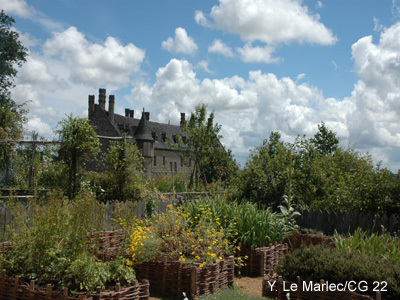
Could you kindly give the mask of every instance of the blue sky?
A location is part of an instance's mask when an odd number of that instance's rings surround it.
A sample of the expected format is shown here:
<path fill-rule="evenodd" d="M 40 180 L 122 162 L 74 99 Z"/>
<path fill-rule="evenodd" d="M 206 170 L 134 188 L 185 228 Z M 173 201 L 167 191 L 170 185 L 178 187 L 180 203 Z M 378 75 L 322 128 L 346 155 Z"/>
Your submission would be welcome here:
<path fill-rule="evenodd" d="M 29 58 L 19 72 L 12 95 L 19 104 L 29 99 L 29 121 L 25 129 L 38 131 L 42 135 L 50 138 L 59 121 L 67 114 L 86 116 L 88 94 L 97 94 L 100 86 L 116 96 L 116 112 L 123 114 L 126 107 L 140 111 L 144 108 L 149 111 L 151 120 L 179 124 L 180 112 L 190 113 L 196 105 L 202 102 L 215 112 L 217 122 L 222 125 L 223 142 L 243 166 L 250 150 L 262 144 L 272 131 L 279 131 L 285 141 L 291 142 L 299 135 L 313 136 L 322 121 L 338 135 L 343 146 L 351 146 L 363 153 L 369 152 L 376 163 L 380 161 L 395 172 L 400 168 L 400 22 L 400 1 L 394 0 L 149 0 L 118 0 L 114 1 L 98 0 L 0 0 L 0 7 L 16 19 L 15 30 L 20 33 L 21 41 L 29 48 Z"/>

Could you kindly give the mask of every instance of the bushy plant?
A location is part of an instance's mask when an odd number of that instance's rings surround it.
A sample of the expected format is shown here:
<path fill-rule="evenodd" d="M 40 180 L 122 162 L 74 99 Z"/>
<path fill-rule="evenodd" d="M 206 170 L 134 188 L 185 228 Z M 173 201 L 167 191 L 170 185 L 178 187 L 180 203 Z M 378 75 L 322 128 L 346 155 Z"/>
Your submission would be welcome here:
<path fill-rule="evenodd" d="M 121 260 L 106 263 L 99 260 L 93 255 L 96 245 L 95 241 L 88 241 L 88 233 L 102 229 L 103 225 L 104 207 L 96 202 L 91 194 L 79 194 L 73 202 L 58 195 L 51 197 L 46 203 L 38 204 L 33 201 L 29 203 L 31 219 L 19 224 L 18 231 L 13 232 L 11 239 L 11 248 L 0 262 L 0 269 L 5 269 L 8 275 L 17 275 L 27 280 L 38 279 L 42 282 L 50 282 L 55 284 L 57 288 L 67 287 L 72 290 L 93 289 L 97 286 L 104 286 L 116 281 L 124 281 L 131 282 L 134 278 L 134 274 L 126 265 L 126 261 Z"/>
<path fill-rule="evenodd" d="M 331 283 L 343 283 L 350 280 L 357 282 L 366 281 L 369 287 L 368 293 L 372 294 L 372 288 L 377 285 L 373 282 L 387 282 L 387 292 L 383 292 L 384 299 L 399 299 L 400 295 L 400 286 L 399 282 L 400 274 L 400 264 L 394 261 L 384 259 L 338 249 L 319 246 L 314 246 L 307 248 L 303 247 L 294 251 L 293 253 L 286 255 L 278 267 L 277 272 L 282 276 L 284 280 L 295 281 L 297 276 L 301 276 L 302 280 L 318 282 L 322 279 Z"/>
<path fill-rule="evenodd" d="M 213 216 L 213 222 L 218 226 L 229 229 L 231 232 L 230 243 L 237 245 L 241 243 L 243 247 L 250 248 L 251 246 L 258 247 L 266 246 L 280 242 L 286 237 L 293 228 L 293 216 L 285 216 L 280 213 L 273 212 L 268 208 L 259 208 L 256 204 L 245 201 L 241 203 L 227 200 L 224 196 L 220 196 L 213 199 L 208 199 L 204 200 L 200 203 L 185 203 L 183 206 L 185 211 L 189 213 L 191 220 L 195 221 L 199 214 L 206 210 Z"/>
<path fill-rule="evenodd" d="M 343 250 L 351 252 L 355 252 L 371 256 L 374 256 L 389 259 L 396 261 L 400 264 L 400 239 L 396 236 L 392 236 L 387 233 L 376 234 L 378 233 L 370 233 L 366 231 L 362 231 L 359 227 L 353 234 L 345 236 L 336 234 L 334 237 L 333 241 L 336 247 Z"/>

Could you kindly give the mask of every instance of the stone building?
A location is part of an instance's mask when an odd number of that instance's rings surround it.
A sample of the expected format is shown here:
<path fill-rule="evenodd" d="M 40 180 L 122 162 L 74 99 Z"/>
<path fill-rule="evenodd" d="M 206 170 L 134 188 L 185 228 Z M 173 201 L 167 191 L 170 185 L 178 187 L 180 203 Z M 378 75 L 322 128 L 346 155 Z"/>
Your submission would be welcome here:
<path fill-rule="evenodd" d="M 102 152 L 106 153 L 111 140 L 120 138 L 124 133 L 131 138 L 133 143 L 137 145 L 144 158 L 144 166 L 147 179 L 154 177 L 158 174 L 167 173 L 176 174 L 180 172 L 184 172 L 187 167 L 181 159 L 177 151 L 168 146 L 168 141 L 172 143 L 176 143 L 176 137 L 181 131 L 180 126 L 185 123 L 185 113 L 181 113 L 181 118 L 180 125 L 165 124 L 150 121 L 150 113 L 144 111 L 135 116 L 135 111 L 128 108 L 125 109 L 125 115 L 119 115 L 114 112 L 115 104 L 115 96 L 110 94 L 108 102 L 108 112 L 106 109 L 106 89 L 99 89 L 98 103 L 95 103 L 95 95 L 89 95 L 89 104 L 88 117 L 90 121 L 100 139 Z"/>

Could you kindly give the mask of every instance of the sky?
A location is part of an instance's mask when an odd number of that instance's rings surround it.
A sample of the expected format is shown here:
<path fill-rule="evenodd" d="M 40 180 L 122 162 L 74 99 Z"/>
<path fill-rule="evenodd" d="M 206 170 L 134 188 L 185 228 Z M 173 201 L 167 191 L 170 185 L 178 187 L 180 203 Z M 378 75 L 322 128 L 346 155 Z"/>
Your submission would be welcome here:
<path fill-rule="evenodd" d="M 342 147 L 351 147 L 362 153 L 369 153 L 375 162 L 396 172 L 400 167 L 400 0 L 137 0 L 0 0 L 0 8 L 15 19 L 14 27 L 29 52 L 26 63 L 19 69 L 12 95 L 17 104 L 28 101 L 29 116 L 26 132 L 35 131 L 49 139 L 53 138 L 59 121 L 69 115 L 86 117 L 88 108 L 88 95 L 95 95 L 97 103 L 99 88 L 107 88 L 107 95 L 115 95 L 115 112 L 124 115 L 125 108 L 135 109 L 135 117 L 144 109 L 150 112 L 151 121 L 179 124 L 181 111 L 188 116 L 199 103 L 206 104 L 209 112 L 214 111 L 216 121 L 221 127 L 222 140 L 243 168 L 251 150 L 261 145 L 273 131 L 278 131 L 285 142 L 293 142 L 298 135 L 312 137 L 322 122 L 338 136 Z"/>

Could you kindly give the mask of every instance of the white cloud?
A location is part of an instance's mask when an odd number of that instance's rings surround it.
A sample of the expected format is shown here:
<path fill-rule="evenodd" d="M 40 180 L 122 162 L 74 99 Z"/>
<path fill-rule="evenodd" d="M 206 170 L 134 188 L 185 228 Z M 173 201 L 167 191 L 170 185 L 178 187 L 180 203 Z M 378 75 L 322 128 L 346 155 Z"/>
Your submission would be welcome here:
<path fill-rule="evenodd" d="M 103 45 L 92 43 L 85 38 L 85 36 L 74 27 L 70 27 L 66 31 L 54 33 L 52 38 L 46 41 L 43 48 L 45 55 L 59 57 L 69 66 L 71 73 L 72 82 L 100 86 L 107 84 L 113 84 L 123 86 L 129 83 L 130 77 L 132 75 L 140 70 L 140 66 L 145 57 L 145 51 L 136 47 L 134 44 L 130 43 L 124 46 L 115 37 L 108 37 Z"/>
<path fill-rule="evenodd" d="M 14 14 L 18 16 L 26 18 L 31 16 L 34 12 L 33 8 L 28 6 L 25 0 L 11 0 L 13 1 L 7 0 L 0 0 L 0 7 L 8 14 Z"/>
<path fill-rule="evenodd" d="M 218 5 L 214 6 L 211 11 L 211 16 L 214 22 L 214 27 L 229 32 L 240 35 L 243 41 L 248 42 L 260 41 L 272 45 L 276 45 L 282 43 L 299 42 L 314 43 L 324 45 L 333 45 L 336 41 L 336 37 L 319 20 L 319 15 L 311 15 L 307 7 L 301 5 L 301 1 L 295 0 L 283 0 L 279 1 L 273 0 L 220 0 Z"/>
<path fill-rule="evenodd" d="M 251 44 L 247 43 L 244 47 L 240 48 L 237 48 L 237 50 L 240 54 L 242 59 L 244 62 L 259 63 L 270 63 L 277 62 L 281 60 L 281 58 L 276 58 L 272 55 L 275 50 L 274 48 L 269 46 L 261 47 L 258 46 L 254 47 Z"/>
<path fill-rule="evenodd" d="M 208 61 L 201 60 L 203 61 L 199 61 L 197 65 L 198 67 L 206 72 L 212 74 L 210 73 L 214 73 L 209 69 L 208 64 L 209 64 Z"/>
<path fill-rule="evenodd" d="M 166 50 L 172 53 L 176 53 L 193 54 L 197 49 L 198 48 L 196 44 L 193 39 L 194 38 L 189 37 L 185 29 L 180 27 L 175 29 L 175 38 L 170 37 L 165 41 L 162 42 L 162 49 Z"/>
<path fill-rule="evenodd" d="M 210 27 L 211 25 L 202 11 L 197 10 L 196 12 L 195 10 L 195 19 L 196 23 L 202 26 L 206 27 Z"/>
<path fill-rule="evenodd" d="M 233 57 L 234 55 L 232 49 L 219 39 L 214 39 L 213 43 L 208 48 L 208 52 L 211 53 L 218 53 L 223 55 L 227 57 Z"/>

